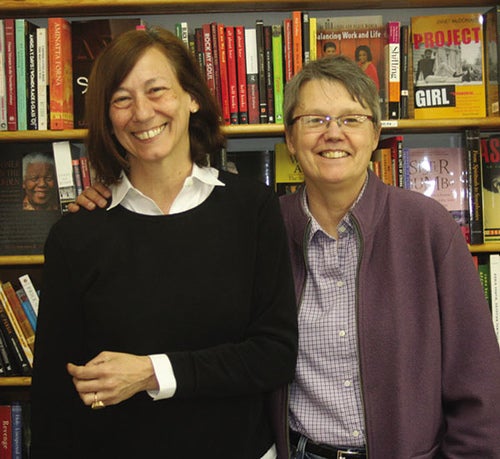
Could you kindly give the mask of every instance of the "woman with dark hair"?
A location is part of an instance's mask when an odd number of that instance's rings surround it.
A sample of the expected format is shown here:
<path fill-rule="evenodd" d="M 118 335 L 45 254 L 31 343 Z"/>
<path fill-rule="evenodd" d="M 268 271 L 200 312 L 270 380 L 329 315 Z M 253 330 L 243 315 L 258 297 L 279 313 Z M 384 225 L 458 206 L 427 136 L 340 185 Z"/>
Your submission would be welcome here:
<path fill-rule="evenodd" d="M 88 129 L 87 147 L 97 178 L 110 187 L 114 195 L 107 209 L 71 214 L 54 225 L 47 240 L 32 388 L 32 458 L 225 458 L 251 459 L 288 457 L 288 452 L 277 445 L 266 403 L 271 393 L 293 379 L 297 345 L 295 300 L 285 232 L 277 198 L 267 186 L 210 168 L 207 160 L 223 146 L 219 110 L 188 48 L 172 33 L 159 29 L 130 31 L 119 36 L 98 56 L 90 76 L 86 105 Z"/>
<path fill-rule="evenodd" d="M 377 69 L 373 62 L 372 52 L 369 46 L 365 45 L 361 45 L 356 48 L 355 53 L 355 60 L 358 64 L 363 70 L 374 82 L 378 91 L 380 88 L 379 79 Z"/>

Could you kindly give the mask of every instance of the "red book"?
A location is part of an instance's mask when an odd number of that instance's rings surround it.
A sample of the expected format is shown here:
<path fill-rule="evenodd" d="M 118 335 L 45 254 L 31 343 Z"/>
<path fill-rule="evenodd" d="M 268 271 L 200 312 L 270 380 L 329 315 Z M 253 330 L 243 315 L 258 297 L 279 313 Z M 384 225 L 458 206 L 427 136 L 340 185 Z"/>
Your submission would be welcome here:
<path fill-rule="evenodd" d="M 227 63 L 228 85 L 229 102 L 230 124 L 238 124 L 238 92 L 237 69 L 236 53 L 235 30 L 234 26 L 227 26 L 225 31 L 226 33 L 226 41 Z"/>
<path fill-rule="evenodd" d="M 219 23 L 217 25 L 218 53 L 219 59 L 219 71 L 221 91 L 220 97 L 223 121 L 225 125 L 230 125 L 229 93 L 228 71 L 227 64 L 227 56 L 226 45 L 225 28 L 223 24 Z"/>
<path fill-rule="evenodd" d="M 202 25 L 203 39 L 203 48 L 205 60 L 205 75 L 208 86 L 215 98 L 216 95 L 215 81 L 214 70 L 214 65 L 212 47 L 212 40 L 210 26 L 209 22 Z"/>
<path fill-rule="evenodd" d="M 296 74 L 301 70 L 302 66 L 303 55 L 302 48 L 302 15 L 301 11 L 292 11 L 292 32 L 293 54 L 293 73 Z"/>
<path fill-rule="evenodd" d="M 247 94 L 246 71 L 246 61 L 245 38 L 245 31 L 244 26 L 235 26 L 236 50 L 237 74 L 238 86 L 239 124 L 248 124 L 248 105 Z"/>
<path fill-rule="evenodd" d="M 283 20 L 283 35 L 284 57 L 285 82 L 288 82 L 292 78 L 294 73 L 293 68 L 293 44 L 292 21 L 289 17 Z"/>
<path fill-rule="evenodd" d="M 1 430 L 0 435 L 1 435 L 0 442 L 0 458 L 12 458 L 12 428 L 11 409 L 11 405 L 0 405 L 0 426 Z"/>
<path fill-rule="evenodd" d="M 5 73 L 7 97 L 7 108 L 8 130 L 17 130 L 17 103 L 16 68 L 15 28 L 15 19 L 4 19 L 5 45 Z"/>
<path fill-rule="evenodd" d="M 247 86 L 248 114 L 248 119 L 250 124 L 260 124 L 259 103 L 258 72 L 258 57 L 256 33 L 256 28 L 246 28 L 245 31 L 246 70 Z"/>
<path fill-rule="evenodd" d="M 69 22 L 63 18 L 48 18 L 49 69 L 50 112 L 50 130 L 74 129 L 73 101 L 72 63 L 71 26 Z"/>

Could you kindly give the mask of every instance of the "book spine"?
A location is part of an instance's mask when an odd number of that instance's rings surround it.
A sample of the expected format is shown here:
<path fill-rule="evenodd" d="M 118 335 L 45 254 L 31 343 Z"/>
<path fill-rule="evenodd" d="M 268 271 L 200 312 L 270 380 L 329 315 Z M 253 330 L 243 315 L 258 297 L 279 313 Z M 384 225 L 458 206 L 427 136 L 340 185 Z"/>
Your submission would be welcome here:
<path fill-rule="evenodd" d="M 259 106 L 259 121 L 262 125 L 268 122 L 268 117 L 266 87 L 265 62 L 264 39 L 264 29 L 263 20 L 257 20 L 255 25 L 258 71 L 258 84 Z"/>
<path fill-rule="evenodd" d="M 199 67 L 202 74 L 206 79 L 205 66 L 204 50 L 203 29 L 200 27 L 196 27 L 194 33 L 194 55 Z"/>
<path fill-rule="evenodd" d="M 84 190 L 89 187 L 91 186 L 91 179 L 90 168 L 88 158 L 84 155 L 83 154 L 80 158 L 81 173 L 82 181 L 82 186 Z"/>
<path fill-rule="evenodd" d="M 303 54 L 302 49 L 303 49 L 302 36 L 302 15 L 301 11 L 292 11 L 292 33 L 293 55 L 293 73 L 294 75 L 300 71 L 302 67 Z"/>
<path fill-rule="evenodd" d="M 238 91 L 237 70 L 236 53 L 235 30 L 234 26 L 226 26 L 225 32 L 226 40 L 227 64 L 228 86 L 229 104 L 230 124 L 238 124 L 238 114 L 239 110 L 238 103 Z"/>
<path fill-rule="evenodd" d="M 12 426 L 11 405 L 0 405 L 0 425 L 1 429 L 0 436 L 1 434 L 0 445 L 0 457 L 5 458 L 12 458 Z"/>
<path fill-rule="evenodd" d="M 0 357 L 2 361 L 5 373 L 5 376 L 10 376 L 15 374 L 15 367 L 12 362 L 9 353 L 10 353 L 8 345 L 1 326 L 0 327 Z"/>
<path fill-rule="evenodd" d="M 27 115 L 26 72 L 26 19 L 15 19 L 15 38 L 16 60 L 16 77 L 17 99 L 17 130 L 27 130 Z"/>
<path fill-rule="evenodd" d="M 39 297 L 30 277 L 29 274 L 24 274 L 18 278 L 21 285 L 25 292 L 36 315 L 38 316 Z"/>
<path fill-rule="evenodd" d="M 310 60 L 313 61 L 313 60 L 317 60 L 317 48 L 316 44 L 317 36 L 317 18 L 315 17 L 310 17 L 309 20 L 309 31 L 310 53 Z"/>
<path fill-rule="evenodd" d="M 205 75 L 207 84 L 213 96 L 216 97 L 216 90 L 214 70 L 214 65 L 212 49 L 212 39 L 210 27 L 210 23 L 206 23 L 202 25 L 203 39 L 203 47 L 205 67 Z"/>
<path fill-rule="evenodd" d="M 216 99 L 222 112 L 222 103 L 221 84 L 220 71 L 219 54 L 218 39 L 217 24 L 215 21 L 210 23 L 210 27 L 212 46 L 214 73 L 215 91 Z"/>
<path fill-rule="evenodd" d="M 12 433 L 12 459 L 23 459 L 23 429 L 22 408 L 20 402 L 13 402 L 11 406 Z"/>
<path fill-rule="evenodd" d="M 29 300 L 23 288 L 16 289 L 16 294 L 27 317 L 34 331 L 36 332 L 36 326 L 37 318 Z"/>
<path fill-rule="evenodd" d="M 54 158 L 56 169 L 57 179 L 59 194 L 59 199 L 62 213 L 64 214 L 69 212 L 68 205 L 76 200 L 77 195 L 73 175 L 72 154 L 70 141 L 52 142 Z"/>
<path fill-rule="evenodd" d="M 11 324 L 12 328 L 25 355 L 29 363 L 29 365 L 32 369 L 33 363 L 33 350 L 28 342 L 19 322 L 7 297 L 4 290 L 2 285 L 0 285 L 0 300 Z"/>
<path fill-rule="evenodd" d="M 0 297 L 0 326 L 6 341 L 9 352 L 9 354 L 13 360 L 15 367 L 15 374 L 28 375 L 31 373 L 32 364 L 25 353 L 18 336 L 9 318 L 2 299 Z"/>
<path fill-rule="evenodd" d="M 47 49 L 48 45 L 47 40 L 47 28 L 43 27 L 37 29 L 36 43 L 37 61 L 37 106 L 38 128 L 40 130 L 47 130 L 49 126 L 48 119 L 48 58 Z"/>
<path fill-rule="evenodd" d="M 8 129 L 7 106 L 7 92 L 6 83 L 5 60 L 5 52 L 6 54 L 5 44 L 4 20 L 0 19 L 0 131 L 5 131 Z"/>
<path fill-rule="evenodd" d="M 465 129 L 466 143 L 467 189 L 469 208 L 469 230 L 470 244 L 484 244 L 483 210 L 482 195 L 482 162 L 480 144 L 480 130 L 475 128 Z"/>
<path fill-rule="evenodd" d="M 386 55 L 386 61 L 387 73 L 386 77 L 388 108 L 388 115 L 389 119 L 398 119 L 400 116 L 399 110 L 400 106 L 400 21 L 389 21 L 387 24 L 387 34 Z"/>
<path fill-rule="evenodd" d="M 312 43 L 310 39 L 310 13 L 305 11 L 301 13 L 302 22 L 301 26 L 302 30 L 302 54 L 303 64 L 309 63 L 311 59 L 311 47 Z"/>
<path fill-rule="evenodd" d="M 285 82 L 290 81 L 293 76 L 294 72 L 293 65 L 293 28 L 292 21 L 289 17 L 283 20 L 283 33 L 284 55 L 284 68 Z"/>
<path fill-rule="evenodd" d="M 244 26 L 235 26 L 236 44 L 236 57 L 237 69 L 238 91 L 238 101 L 239 111 L 238 118 L 239 124 L 248 124 L 248 107 L 246 75 L 246 55 L 245 34 L 245 30 Z"/>
<path fill-rule="evenodd" d="M 32 352 L 34 352 L 35 333 L 26 314 L 12 285 L 10 282 L 6 282 L 0 285 L 0 289 L 3 289 L 6 299 L 9 305 L 25 339 Z"/>
<path fill-rule="evenodd" d="M 73 174 L 73 178 L 76 190 L 76 194 L 77 196 L 82 193 L 83 189 L 82 174 L 81 175 L 80 159 L 78 158 L 73 158 L 72 160 Z"/>
<path fill-rule="evenodd" d="M 486 88 L 487 116 L 498 116 L 500 110 L 499 103 L 499 80 L 498 82 L 500 67 L 500 40 L 500 22 L 499 18 L 500 14 L 500 4 L 486 11 L 483 15 L 484 20 L 483 25 L 484 30 L 485 48 L 485 52 Z"/>
<path fill-rule="evenodd" d="M 275 96 L 274 91 L 274 74 L 273 61 L 272 38 L 272 26 L 264 26 L 263 30 L 264 34 L 264 56 L 265 64 L 264 68 L 265 74 L 265 92 L 266 96 L 267 118 L 267 123 L 275 123 L 275 105 L 274 100 Z"/>
<path fill-rule="evenodd" d="M 499 345 L 500 345 L 500 254 L 489 254 L 490 268 L 490 281 L 491 303 L 491 310 L 493 323 L 495 331 Z"/>
<path fill-rule="evenodd" d="M 220 96 L 223 120 L 225 125 L 229 125 L 231 121 L 230 117 L 229 98 L 229 83 L 228 79 L 227 56 L 226 44 L 225 29 L 224 25 L 218 22 L 217 27 L 218 53 L 219 57 L 219 74 L 221 90 L 221 96 Z"/>
<path fill-rule="evenodd" d="M 38 130 L 37 88 L 37 51 L 36 40 L 38 27 L 28 21 L 27 26 L 26 44 L 27 44 L 26 60 L 27 76 L 27 122 L 29 130 Z"/>
<path fill-rule="evenodd" d="M 50 129 L 55 130 L 72 129 L 74 125 L 73 98 L 71 34 L 71 27 L 69 22 L 62 18 L 48 18 L 49 72 L 50 110 Z"/>
<path fill-rule="evenodd" d="M 399 110 L 401 119 L 405 119 L 409 118 L 409 42 L 409 25 L 401 25 L 400 32 L 400 59 L 401 57 L 400 66 L 400 108 Z"/>
<path fill-rule="evenodd" d="M 284 84 L 283 61 L 283 51 L 282 28 L 279 24 L 272 25 L 272 48 L 273 70 L 274 76 L 273 80 L 274 84 L 274 100 L 275 122 L 281 124 L 284 122 L 283 116 L 283 94 Z"/>
<path fill-rule="evenodd" d="M 259 124 L 259 99 L 258 76 L 258 60 L 257 49 L 256 28 L 246 28 L 245 31 L 246 71 L 248 111 L 249 124 Z"/>
<path fill-rule="evenodd" d="M 15 23 L 14 19 L 4 19 L 5 43 L 5 65 L 7 106 L 8 128 L 9 131 L 13 131 L 17 130 L 17 95 L 16 72 L 16 59 L 15 36 Z"/>

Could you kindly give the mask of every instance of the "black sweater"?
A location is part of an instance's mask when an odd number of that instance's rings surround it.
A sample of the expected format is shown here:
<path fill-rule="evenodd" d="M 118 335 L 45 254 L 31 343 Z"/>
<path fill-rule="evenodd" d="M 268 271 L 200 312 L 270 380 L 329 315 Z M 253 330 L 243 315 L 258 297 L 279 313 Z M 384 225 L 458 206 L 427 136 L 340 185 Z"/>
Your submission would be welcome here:
<path fill-rule="evenodd" d="M 297 346 L 296 309 L 284 227 L 275 195 L 263 185 L 228 174 L 220 174 L 225 187 L 216 187 L 208 199 L 198 207 L 180 214 L 161 216 L 138 215 L 120 206 L 109 211 L 80 212 L 64 217 L 52 228 L 46 244 L 43 287 L 38 322 L 32 393 L 32 458 L 201 458 L 258 459 L 274 441 L 265 405 L 266 393 L 292 380 Z M 65 368 L 67 361 L 82 365 L 103 350 L 146 355 L 165 352 L 171 360 L 177 383 L 177 390 L 173 398 L 154 402 L 144 391 L 117 405 L 94 411 L 83 405 Z"/>

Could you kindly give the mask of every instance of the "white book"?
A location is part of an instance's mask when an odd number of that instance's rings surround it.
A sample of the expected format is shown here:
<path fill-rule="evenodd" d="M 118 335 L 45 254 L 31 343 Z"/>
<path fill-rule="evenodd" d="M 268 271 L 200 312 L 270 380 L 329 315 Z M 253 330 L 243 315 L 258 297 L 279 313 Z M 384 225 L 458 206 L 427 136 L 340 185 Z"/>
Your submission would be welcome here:
<path fill-rule="evenodd" d="M 63 214 L 68 212 L 68 204 L 75 202 L 77 196 L 76 191 L 76 186 L 73 175 L 72 152 L 71 145 L 69 141 L 52 142 L 59 193 L 59 198 L 61 209 Z"/>
<path fill-rule="evenodd" d="M 2 19 L 0 19 L 0 131 L 4 131 L 8 129 L 7 120 L 7 95 L 6 84 L 5 61 L 5 46 L 4 23 Z"/>
<path fill-rule="evenodd" d="M 30 277 L 27 273 L 18 278 L 21 285 L 25 292 L 27 297 L 30 302 L 35 313 L 38 317 L 39 297 Z"/>
<path fill-rule="evenodd" d="M 494 327 L 497 337 L 500 346 L 500 254 L 496 253 L 497 254 L 490 254 L 489 258 L 490 264 L 490 277 L 491 299 L 492 318 Z"/>
<path fill-rule="evenodd" d="M 37 29 L 36 43 L 37 69 L 37 99 L 38 129 L 41 130 L 47 130 L 48 128 L 48 78 L 48 59 L 47 50 L 48 46 L 47 41 L 47 28 L 41 27 Z"/>

